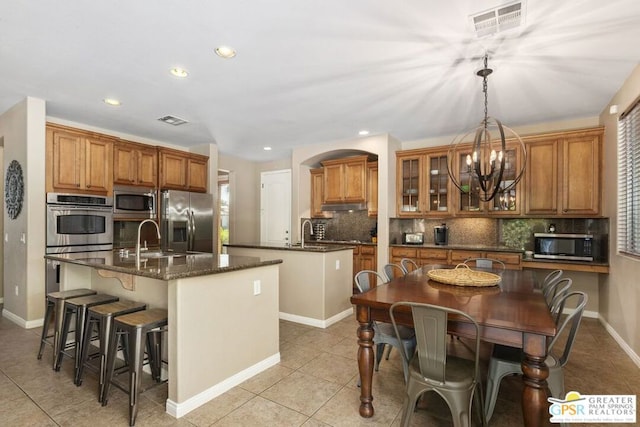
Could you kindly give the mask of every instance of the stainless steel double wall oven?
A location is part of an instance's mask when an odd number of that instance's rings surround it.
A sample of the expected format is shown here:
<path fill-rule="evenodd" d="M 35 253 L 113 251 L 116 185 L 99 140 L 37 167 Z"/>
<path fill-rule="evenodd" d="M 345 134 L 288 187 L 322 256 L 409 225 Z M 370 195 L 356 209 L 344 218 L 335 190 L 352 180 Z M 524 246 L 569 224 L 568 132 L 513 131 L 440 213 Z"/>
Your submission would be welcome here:
<path fill-rule="evenodd" d="M 113 199 L 107 196 L 74 194 L 48 193 L 46 211 L 46 254 L 76 252 L 113 250 Z M 59 267 L 48 259 L 46 274 L 47 292 L 52 292 L 59 289 Z"/>

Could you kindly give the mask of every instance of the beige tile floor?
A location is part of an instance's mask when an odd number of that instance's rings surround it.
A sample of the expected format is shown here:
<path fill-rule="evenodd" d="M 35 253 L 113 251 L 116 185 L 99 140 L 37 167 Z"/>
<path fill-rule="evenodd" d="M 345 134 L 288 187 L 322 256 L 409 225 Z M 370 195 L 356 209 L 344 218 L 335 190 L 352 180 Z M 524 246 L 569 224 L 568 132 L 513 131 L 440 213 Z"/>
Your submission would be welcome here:
<path fill-rule="evenodd" d="M 390 360 L 382 362 L 380 371 L 374 374 L 374 395 L 375 417 L 363 420 L 358 414 L 359 397 L 356 356 L 355 319 L 351 317 L 323 330 L 283 321 L 280 328 L 281 362 L 177 420 L 165 413 L 166 386 L 155 388 L 141 396 L 141 406 L 136 426 L 305 426 L 309 427 L 374 425 L 379 426 L 399 426 L 404 385 L 397 351 L 392 352 Z M 70 359 L 65 360 L 61 371 L 57 373 L 50 368 L 51 350 L 48 346 L 42 361 L 36 359 L 40 329 L 25 330 L 0 317 L 0 426 L 127 426 L 128 422 L 127 396 L 117 389 L 113 389 L 108 406 L 103 407 L 96 401 L 97 385 L 96 376 L 88 372 L 81 388 L 72 384 Z M 640 394 L 640 371 L 596 320 L 584 319 L 572 357 L 566 369 L 566 390 L 576 390 L 584 394 Z M 520 410 L 521 380 L 515 376 L 503 380 L 495 413 L 491 426 L 518 426 L 523 424 Z M 414 413 L 412 425 L 452 426 L 448 408 L 438 396 L 432 393 L 420 403 L 421 409 Z M 454 351 L 464 349 L 456 340 L 452 340 Z M 216 369 L 210 366 L 198 369 Z"/>

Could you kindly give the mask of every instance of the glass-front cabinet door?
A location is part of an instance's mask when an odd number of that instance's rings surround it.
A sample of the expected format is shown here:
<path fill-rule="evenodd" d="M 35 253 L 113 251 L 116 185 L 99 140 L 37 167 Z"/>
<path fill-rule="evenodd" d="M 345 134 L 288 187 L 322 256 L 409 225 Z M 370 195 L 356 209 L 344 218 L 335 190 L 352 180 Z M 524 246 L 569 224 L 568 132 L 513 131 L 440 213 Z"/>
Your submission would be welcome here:
<path fill-rule="evenodd" d="M 513 183 L 516 178 L 519 171 L 520 160 L 519 151 L 514 148 L 506 148 L 505 167 L 501 188 L 498 192 L 493 200 L 489 202 L 491 210 L 495 213 L 504 212 L 508 214 L 520 213 L 520 194 L 522 193 L 521 182 L 509 190 L 503 190 Z"/>
<path fill-rule="evenodd" d="M 477 175 L 472 172 L 471 158 L 472 152 L 471 146 L 461 147 L 456 153 L 458 175 L 463 192 L 456 189 L 458 197 L 457 211 L 464 214 L 485 213 L 489 212 L 493 215 L 515 215 L 520 213 L 520 206 L 521 182 L 511 189 L 505 190 L 517 177 L 521 162 L 521 153 L 518 146 L 509 144 L 505 152 L 505 168 L 500 189 L 492 200 L 485 202 L 481 200 L 481 190 Z"/>
<path fill-rule="evenodd" d="M 426 213 L 434 215 L 442 215 L 451 212 L 451 187 L 447 169 L 447 151 L 443 152 L 437 152 L 426 155 L 426 162 L 428 169 L 425 173 L 427 182 L 426 187 L 428 190 L 428 205 Z"/>
<path fill-rule="evenodd" d="M 416 216 L 424 212 L 422 199 L 423 183 L 423 164 L 424 156 L 417 154 L 415 155 L 403 155 L 397 157 L 397 212 L 399 216 Z"/>

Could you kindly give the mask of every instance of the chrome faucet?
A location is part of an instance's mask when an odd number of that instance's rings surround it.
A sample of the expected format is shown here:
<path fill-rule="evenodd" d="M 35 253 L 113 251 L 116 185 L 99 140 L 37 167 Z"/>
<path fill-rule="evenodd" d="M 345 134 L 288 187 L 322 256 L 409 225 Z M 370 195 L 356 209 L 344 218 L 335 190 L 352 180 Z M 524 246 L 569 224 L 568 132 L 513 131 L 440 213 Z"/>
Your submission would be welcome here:
<path fill-rule="evenodd" d="M 135 253 L 136 259 L 136 268 L 140 270 L 140 256 L 141 248 L 140 244 L 141 228 L 145 223 L 150 222 L 154 224 L 156 228 L 158 240 L 160 240 L 161 236 L 158 224 L 154 220 L 150 219 L 145 219 L 140 223 L 138 228 Z M 146 240 L 145 242 L 145 248 L 146 246 Z"/>
<path fill-rule="evenodd" d="M 305 225 L 309 223 L 310 235 L 314 235 L 313 226 L 310 220 L 309 219 L 305 219 L 302 224 L 301 231 L 301 247 L 304 248 L 304 233 Z"/>

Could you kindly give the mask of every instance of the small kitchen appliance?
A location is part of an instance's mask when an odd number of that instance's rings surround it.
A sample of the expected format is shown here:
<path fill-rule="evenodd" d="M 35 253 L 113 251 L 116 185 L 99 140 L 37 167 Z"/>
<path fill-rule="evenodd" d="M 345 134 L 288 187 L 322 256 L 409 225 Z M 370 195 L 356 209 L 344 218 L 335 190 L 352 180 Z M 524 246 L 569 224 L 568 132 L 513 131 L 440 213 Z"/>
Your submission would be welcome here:
<path fill-rule="evenodd" d="M 409 244 L 422 245 L 424 242 L 424 234 L 422 233 L 403 233 L 402 238 L 402 243 L 405 244 Z"/>
<path fill-rule="evenodd" d="M 324 223 L 314 223 L 313 226 L 314 232 L 314 236 L 316 240 L 324 240 L 325 238 L 326 227 Z"/>
<path fill-rule="evenodd" d="M 444 222 L 442 225 L 434 227 L 434 243 L 437 245 L 447 245 L 448 243 L 448 228 Z"/>

